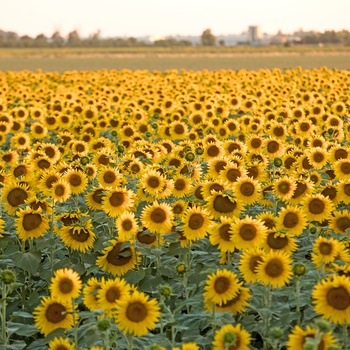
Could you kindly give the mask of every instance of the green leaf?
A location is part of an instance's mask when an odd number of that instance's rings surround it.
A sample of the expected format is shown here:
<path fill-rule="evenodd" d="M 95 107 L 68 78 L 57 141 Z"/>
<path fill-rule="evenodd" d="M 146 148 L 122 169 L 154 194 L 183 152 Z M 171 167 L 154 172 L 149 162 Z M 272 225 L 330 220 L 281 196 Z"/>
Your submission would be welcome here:
<path fill-rule="evenodd" d="M 37 271 L 40 265 L 41 259 L 41 255 L 38 253 L 28 252 L 24 253 L 18 252 L 13 255 L 13 259 L 14 265 L 22 269 L 23 270 L 28 272 L 33 275 L 33 274 L 37 273 Z"/>
<path fill-rule="evenodd" d="M 14 311 L 11 316 L 12 317 L 16 317 L 29 318 L 33 318 L 33 315 L 27 312 L 23 311 Z"/>

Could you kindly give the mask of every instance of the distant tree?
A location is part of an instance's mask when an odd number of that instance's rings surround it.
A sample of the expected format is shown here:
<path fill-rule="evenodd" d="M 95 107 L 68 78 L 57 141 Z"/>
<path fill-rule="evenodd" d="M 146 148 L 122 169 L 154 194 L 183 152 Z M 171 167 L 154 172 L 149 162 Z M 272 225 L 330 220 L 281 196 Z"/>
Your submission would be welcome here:
<path fill-rule="evenodd" d="M 201 42 L 203 46 L 215 46 L 216 44 L 216 38 L 212 33 L 210 29 L 205 29 L 207 30 L 204 30 L 201 36 Z"/>
<path fill-rule="evenodd" d="M 219 45 L 221 46 L 225 46 L 225 40 L 222 39 L 218 41 Z"/>
<path fill-rule="evenodd" d="M 79 34 L 77 30 L 74 30 L 68 34 L 68 40 L 67 44 L 70 46 L 79 46 L 80 42 L 80 38 Z"/>
<path fill-rule="evenodd" d="M 46 47 L 48 43 L 47 38 L 44 34 L 40 34 L 38 35 L 37 35 L 33 42 L 34 46 L 39 47 Z"/>
<path fill-rule="evenodd" d="M 57 47 L 62 47 L 64 44 L 64 38 L 63 38 L 58 30 L 57 30 L 52 34 L 51 39 L 52 46 Z"/>

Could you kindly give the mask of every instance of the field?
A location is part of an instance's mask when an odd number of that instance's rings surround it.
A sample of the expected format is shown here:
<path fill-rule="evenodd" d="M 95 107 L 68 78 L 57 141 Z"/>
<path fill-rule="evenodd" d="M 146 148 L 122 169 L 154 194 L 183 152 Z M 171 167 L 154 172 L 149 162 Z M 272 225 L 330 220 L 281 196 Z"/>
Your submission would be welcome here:
<path fill-rule="evenodd" d="M 83 50 L 64 54 L 64 58 L 56 57 L 57 52 L 37 52 L 24 59 L 22 51 L 2 52 L 1 64 L 13 64 L 12 70 L 0 73 L 0 249 L 1 321 L 0 350 L 107 350 L 111 349 L 182 350 L 284 350 L 307 349 L 349 350 L 350 296 L 350 123 L 350 70 L 326 68 L 324 59 L 348 58 L 346 52 L 289 53 L 288 59 L 279 52 L 219 52 L 183 53 L 155 52 L 89 53 Z M 300 59 L 313 60 L 318 69 L 302 67 L 281 70 Z M 122 69 L 127 62 L 136 66 L 148 62 L 156 71 Z M 236 59 L 242 69 L 223 70 L 223 63 L 231 64 Z M 109 61 L 112 66 L 120 59 L 120 70 L 100 70 Z M 255 67 L 270 63 L 272 69 L 248 70 L 248 63 Z M 180 66 L 164 65 L 183 60 Z M 184 61 L 189 64 L 188 70 L 181 69 Z"/>
<path fill-rule="evenodd" d="M 69 70 L 132 69 L 162 70 L 173 69 L 199 70 L 206 69 L 210 70 L 227 69 L 239 70 L 243 68 L 251 70 L 278 68 L 282 69 L 300 66 L 307 70 L 324 66 L 340 69 L 350 69 L 350 48 L 320 48 L 316 47 L 290 48 L 281 48 L 277 51 L 270 48 L 222 48 L 210 49 L 198 48 L 176 49 L 145 48 L 125 49 L 13 49 L 0 49 L 0 70 L 5 71 L 10 70 L 15 71 L 27 69 L 33 71 L 40 69 L 47 71 L 55 71 L 62 72 Z"/>

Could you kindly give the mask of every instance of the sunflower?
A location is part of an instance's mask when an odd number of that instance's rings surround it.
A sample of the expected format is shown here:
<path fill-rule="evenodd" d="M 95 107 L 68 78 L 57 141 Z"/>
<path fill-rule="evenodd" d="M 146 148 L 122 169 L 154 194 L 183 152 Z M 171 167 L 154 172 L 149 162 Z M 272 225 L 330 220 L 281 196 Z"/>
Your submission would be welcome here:
<path fill-rule="evenodd" d="M 230 184 L 236 182 L 238 178 L 247 176 L 247 171 L 245 167 L 236 165 L 237 164 L 228 164 L 224 169 L 220 171 L 220 173 L 218 177 L 218 179 L 224 182 L 226 182 L 226 181 Z"/>
<path fill-rule="evenodd" d="M 235 247 L 231 239 L 231 235 L 230 231 L 233 220 L 231 217 L 227 217 L 221 216 L 219 222 L 212 222 L 209 231 L 209 240 L 212 245 L 218 245 L 218 249 L 222 252 L 229 252 L 234 253 Z"/>
<path fill-rule="evenodd" d="M 108 188 L 105 193 L 102 199 L 102 210 L 110 216 L 112 217 L 116 217 L 120 215 L 124 212 L 129 210 L 133 207 L 135 203 L 134 196 L 134 192 L 123 187 L 117 187 L 113 188 Z"/>
<path fill-rule="evenodd" d="M 272 185 L 273 189 L 273 193 L 282 201 L 290 199 L 293 195 L 297 187 L 295 182 L 291 178 L 287 176 L 283 176 L 283 177 L 277 179 Z"/>
<path fill-rule="evenodd" d="M 231 225 L 231 229 L 230 231 L 231 235 L 230 239 L 237 249 L 241 249 L 243 250 L 256 247 L 260 247 L 266 239 L 267 230 L 262 221 L 251 217 L 247 216 L 242 219 L 236 219 Z"/>
<path fill-rule="evenodd" d="M 22 132 L 17 132 L 12 137 L 10 143 L 11 148 L 14 149 L 22 150 L 23 151 L 29 149 L 31 142 L 30 135 L 29 137 L 28 133 Z"/>
<path fill-rule="evenodd" d="M 105 187 L 117 187 L 121 185 L 122 181 L 122 176 L 118 170 L 109 166 L 101 166 L 98 172 L 97 179 L 98 182 L 100 186 Z"/>
<path fill-rule="evenodd" d="M 12 166 L 9 174 L 18 180 L 25 181 L 30 181 L 33 175 L 33 170 L 31 166 L 31 165 L 24 163 L 16 163 L 18 164 Z"/>
<path fill-rule="evenodd" d="M 223 182 L 219 180 L 205 180 L 202 184 L 201 192 L 203 197 L 203 199 L 207 200 L 207 198 L 211 196 L 214 191 L 216 192 L 220 192 L 227 189 L 227 187 L 224 182 Z"/>
<path fill-rule="evenodd" d="M 184 213 L 186 210 L 188 206 L 188 202 L 183 200 L 178 200 L 172 203 L 172 209 L 175 217 L 181 217 Z"/>
<path fill-rule="evenodd" d="M 66 180 L 69 185 L 70 185 L 71 193 L 76 194 L 78 194 L 84 192 L 87 186 L 88 182 L 86 175 L 82 171 L 76 170 L 69 170 L 68 172 L 64 174 L 63 179 Z"/>
<path fill-rule="evenodd" d="M 135 214 L 131 212 L 125 212 L 119 216 L 116 220 L 116 227 L 118 234 L 118 238 L 122 239 L 129 240 L 134 238 L 139 228 L 139 226 L 136 217 L 135 219 Z"/>
<path fill-rule="evenodd" d="M 245 205 L 253 204 L 258 201 L 261 197 L 260 190 L 261 192 L 261 187 L 258 181 L 251 179 L 253 178 L 246 177 L 242 177 L 238 179 L 237 180 L 232 186 L 235 197 L 236 195 L 237 201 L 241 202 Z"/>
<path fill-rule="evenodd" d="M 61 337 L 55 337 L 53 340 L 48 343 L 49 348 L 47 349 L 50 350 L 75 350 L 75 344 L 71 344 L 69 340 L 69 339 Z"/>
<path fill-rule="evenodd" d="M 9 215 L 13 215 L 20 205 L 24 204 L 26 199 L 33 196 L 32 192 L 27 184 L 18 182 L 10 182 L 4 186 L 2 190 L 2 202 L 5 209 Z"/>
<path fill-rule="evenodd" d="M 335 175 L 337 180 L 343 181 L 347 181 L 350 180 L 350 159 L 341 159 L 333 163 L 333 167 Z"/>
<path fill-rule="evenodd" d="M 73 317 L 76 317 L 76 313 L 73 314 L 73 309 L 71 303 L 67 304 L 58 302 L 55 298 L 51 297 L 43 297 L 41 300 L 41 305 L 35 308 L 34 313 L 33 311 L 35 324 L 39 330 L 45 337 L 50 333 L 55 330 L 61 328 L 66 329 L 70 329 L 73 327 L 74 321 Z"/>
<path fill-rule="evenodd" d="M 122 299 L 126 297 L 129 293 L 129 288 L 127 284 L 124 279 L 118 278 L 113 279 L 109 279 L 105 281 L 103 280 L 98 290 L 97 291 L 97 295 L 98 303 L 100 307 L 105 314 L 110 317 L 113 315 L 113 311 L 117 306 L 117 302 Z"/>
<path fill-rule="evenodd" d="M 257 215 L 255 218 L 262 221 L 267 230 L 274 230 L 276 226 L 276 218 L 274 214 L 272 212 L 264 211 Z"/>
<path fill-rule="evenodd" d="M 307 221 L 305 213 L 298 207 L 289 205 L 286 208 L 282 208 L 277 217 L 276 222 L 276 230 L 280 232 L 287 232 L 289 236 L 299 236 L 307 226 Z"/>
<path fill-rule="evenodd" d="M 206 161 L 217 157 L 221 157 L 224 153 L 224 150 L 222 145 L 221 142 L 217 141 L 213 142 L 209 142 L 204 145 L 204 152 L 202 156 L 202 158 Z"/>
<path fill-rule="evenodd" d="M 336 187 L 338 198 L 339 201 L 344 203 L 345 204 L 350 204 L 350 181 L 339 181 L 336 185 Z"/>
<path fill-rule="evenodd" d="M 312 295 L 315 312 L 331 322 L 338 324 L 350 324 L 350 281 L 349 277 L 332 275 L 334 276 L 324 279 L 315 286 Z"/>
<path fill-rule="evenodd" d="M 129 241 L 117 240 L 109 240 L 110 245 L 106 247 L 103 251 L 103 255 L 97 258 L 96 265 L 100 267 L 104 271 L 108 272 L 115 276 L 120 276 L 124 274 L 128 271 L 132 269 L 136 266 L 137 257 L 135 253 L 134 247 L 130 245 Z"/>
<path fill-rule="evenodd" d="M 109 165 L 110 163 L 114 163 L 114 152 L 108 147 L 103 147 L 95 153 L 93 159 L 93 163 L 97 165 L 98 166 L 104 165 L 105 166 Z"/>
<path fill-rule="evenodd" d="M 58 162 L 61 156 L 61 152 L 59 150 L 58 146 L 52 143 L 43 143 L 40 148 L 40 151 L 47 157 L 48 157 L 51 164 L 54 164 Z"/>
<path fill-rule="evenodd" d="M 169 204 L 165 203 L 159 203 L 156 201 L 142 209 L 141 218 L 142 225 L 148 228 L 150 232 L 155 232 L 153 233 L 161 234 L 170 233 L 172 228 L 173 222 L 173 216 L 172 208 Z"/>
<path fill-rule="evenodd" d="M 240 286 L 243 283 L 239 281 L 235 273 L 226 269 L 221 269 L 212 274 L 207 277 L 206 284 L 204 288 L 205 291 L 203 295 L 206 302 L 214 303 L 220 306 L 233 298 L 237 295 Z"/>
<path fill-rule="evenodd" d="M 321 222 L 330 218 L 334 208 L 334 206 L 332 202 L 329 198 L 324 196 L 320 194 L 316 194 L 314 195 L 307 195 L 302 202 L 302 209 L 306 216 L 309 222 L 314 221 Z"/>
<path fill-rule="evenodd" d="M 81 290 L 82 284 L 79 274 L 73 270 L 68 268 L 64 268 L 55 271 L 54 276 L 51 280 L 50 288 L 51 296 L 56 300 L 61 303 L 70 303 L 72 299 L 78 298 L 80 294 Z"/>
<path fill-rule="evenodd" d="M 316 169 L 321 169 L 326 165 L 328 161 L 327 150 L 324 149 L 320 147 L 314 147 L 305 152 L 307 156 L 308 161 L 313 168 Z"/>
<path fill-rule="evenodd" d="M 340 145 L 339 144 L 335 144 L 328 152 L 328 157 L 331 164 L 333 164 L 337 161 L 341 160 L 342 159 L 346 159 L 349 157 L 350 153 L 348 148 Z"/>
<path fill-rule="evenodd" d="M 147 334 L 149 330 L 153 330 L 155 327 L 161 315 L 159 306 L 156 300 L 150 299 L 144 292 L 134 291 L 133 293 L 118 301 L 116 311 L 115 320 L 119 328 L 123 333 L 138 336 L 143 336 Z"/>
<path fill-rule="evenodd" d="M 257 270 L 256 268 L 258 280 L 265 285 L 270 285 L 273 287 L 282 287 L 286 285 L 292 278 L 292 259 L 289 254 L 283 251 L 279 250 L 277 251 L 271 251 L 263 256 L 262 262 L 258 263 Z"/>
<path fill-rule="evenodd" d="M 101 287 L 102 283 L 98 281 L 95 277 L 90 277 L 87 282 L 83 289 L 83 301 L 86 307 L 91 311 L 97 310 L 101 308 L 100 307 L 98 296 L 98 291 Z"/>
<path fill-rule="evenodd" d="M 322 194 L 323 196 L 327 197 L 332 201 L 335 206 L 340 203 L 340 197 L 338 196 L 338 192 L 336 184 L 332 185 L 333 184 L 328 184 L 330 185 L 325 185 L 320 187 L 318 191 L 318 193 Z"/>
<path fill-rule="evenodd" d="M 173 182 L 173 186 L 172 195 L 177 198 L 182 198 L 186 196 L 190 193 L 191 189 L 190 187 L 191 185 L 191 180 L 188 178 L 182 175 L 178 175 L 173 178 L 174 184 Z"/>
<path fill-rule="evenodd" d="M 61 178 L 61 176 L 55 169 L 51 169 L 51 170 L 44 171 L 44 172 L 41 176 L 38 182 L 38 188 L 43 192 L 44 196 L 49 197 L 50 197 L 52 188 L 52 185 L 56 182 Z"/>
<path fill-rule="evenodd" d="M 185 139 L 188 133 L 188 126 L 184 122 L 178 121 L 173 121 L 169 126 L 169 132 L 172 140 L 180 140 Z"/>
<path fill-rule="evenodd" d="M 58 233 L 63 243 L 68 247 L 73 250 L 77 250 L 83 252 L 83 253 L 92 248 L 96 238 L 96 235 L 94 234 L 92 225 L 87 222 L 84 222 L 84 226 L 82 225 L 65 226 L 60 229 Z"/>
<path fill-rule="evenodd" d="M 319 336 L 317 336 L 318 330 L 311 327 L 311 326 L 307 325 L 304 331 L 299 325 L 295 325 L 288 337 L 288 340 L 286 344 L 286 350 L 303 349 L 305 344 L 308 338 L 313 339 L 317 338 L 319 341 L 317 345 L 317 349 L 327 349 L 336 344 L 336 340 L 332 332 L 330 331 L 326 333 L 322 332 Z"/>
<path fill-rule="evenodd" d="M 26 209 L 20 209 L 17 213 L 18 218 L 15 219 L 15 225 L 18 236 L 23 241 L 30 239 L 38 238 L 44 235 L 48 231 L 50 227 L 49 223 L 49 219 L 43 214 L 41 209 L 35 210 L 29 207 L 24 208 Z"/>
<path fill-rule="evenodd" d="M 350 227 L 350 212 L 347 210 L 343 210 L 341 211 L 335 211 L 329 221 L 329 228 L 333 230 L 337 233 L 343 234 L 347 234 L 347 229 L 349 229 Z"/>
<path fill-rule="evenodd" d="M 166 183 L 166 181 L 165 177 L 161 175 L 158 171 L 154 169 L 149 169 L 151 170 L 145 170 L 145 173 L 140 180 L 139 185 L 140 189 L 141 188 L 149 194 L 155 196 L 156 196 L 161 192 L 162 192 Z"/>
<path fill-rule="evenodd" d="M 269 173 L 266 171 L 267 169 L 266 165 L 262 162 L 258 161 L 253 161 L 248 164 L 247 163 L 247 168 L 246 173 L 247 171 L 247 176 L 261 183 L 267 182 L 269 178 Z"/>
<path fill-rule="evenodd" d="M 71 189 L 69 183 L 64 179 L 62 178 L 52 184 L 51 191 L 51 196 L 55 202 L 63 202 L 67 201 L 70 197 L 71 193 Z"/>
<path fill-rule="evenodd" d="M 225 350 L 229 349 L 234 350 L 249 350 L 250 338 L 251 340 L 250 334 L 243 328 L 241 324 L 236 324 L 235 326 L 228 324 L 223 326 L 215 333 L 214 340 L 212 344 L 214 350 Z"/>
<path fill-rule="evenodd" d="M 85 200 L 88 207 L 92 210 L 102 210 L 103 208 L 103 198 L 105 195 L 105 189 L 102 187 L 93 187 L 92 189 L 85 194 Z"/>
<path fill-rule="evenodd" d="M 19 154 L 16 152 L 18 151 L 12 150 L 11 149 L 7 151 L 1 151 L 0 154 L 0 160 L 5 162 L 6 164 L 11 165 L 17 165 L 17 164 L 19 160 Z"/>
<path fill-rule="evenodd" d="M 282 141 L 276 138 L 268 138 L 263 141 L 263 150 L 265 151 L 269 158 L 272 158 L 279 157 L 283 154 L 285 147 Z"/>
<path fill-rule="evenodd" d="M 330 238 L 326 238 L 320 235 L 315 241 L 313 245 L 313 250 L 311 256 L 313 263 L 317 266 L 321 266 L 321 264 L 328 264 L 334 261 L 338 255 L 341 248 L 341 245 L 339 241 L 331 237 Z"/>
<path fill-rule="evenodd" d="M 202 208 L 198 206 L 194 206 L 187 209 L 183 216 L 181 218 L 183 233 L 186 239 L 190 241 L 194 241 L 205 237 L 210 228 L 211 218 L 207 210 Z"/>
<path fill-rule="evenodd" d="M 263 145 L 263 141 L 262 137 L 258 136 L 254 134 L 250 134 L 247 139 L 246 141 L 246 145 L 248 149 L 249 152 L 258 152 L 262 149 Z"/>

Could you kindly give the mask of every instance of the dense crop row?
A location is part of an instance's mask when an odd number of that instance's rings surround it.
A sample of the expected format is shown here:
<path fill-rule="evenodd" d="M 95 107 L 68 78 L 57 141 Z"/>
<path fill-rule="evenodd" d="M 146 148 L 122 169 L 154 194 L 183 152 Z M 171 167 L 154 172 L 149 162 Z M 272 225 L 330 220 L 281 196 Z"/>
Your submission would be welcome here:
<path fill-rule="evenodd" d="M 0 145 L 1 214 L 0 263 L 2 344 L 4 349 L 161 349 L 333 349 L 346 348 L 350 318 L 350 262 L 349 239 L 350 217 L 350 150 L 349 146 L 350 72 L 326 69 L 304 70 L 298 68 L 290 70 L 228 71 L 153 71 L 72 71 L 62 74 L 24 71 L 0 73 Z"/>

